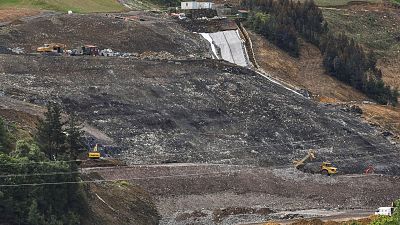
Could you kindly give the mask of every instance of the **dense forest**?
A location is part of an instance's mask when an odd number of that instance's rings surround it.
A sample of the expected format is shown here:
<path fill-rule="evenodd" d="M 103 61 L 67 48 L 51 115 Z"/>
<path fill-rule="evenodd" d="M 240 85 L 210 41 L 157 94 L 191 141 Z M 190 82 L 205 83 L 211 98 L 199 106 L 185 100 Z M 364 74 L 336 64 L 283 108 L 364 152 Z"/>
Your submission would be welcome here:
<path fill-rule="evenodd" d="M 43 225 L 75 225 L 80 224 L 80 218 L 87 210 L 86 198 L 78 175 L 76 157 L 82 146 L 80 140 L 82 134 L 74 117 L 69 118 L 68 124 L 61 123 L 61 111 L 59 105 L 49 104 L 45 119 L 39 123 L 37 135 L 33 138 L 25 140 L 17 140 L 14 134 L 16 128 L 0 118 L 0 224 Z"/>
<path fill-rule="evenodd" d="M 383 83 L 381 71 L 376 66 L 376 59 L 373 52 L 366 53 L 363 47 L 359 45 L 353 40 L 342 34 L 336 34 L 330 31 L 327 23 L 325 22 L 321 11 L 312 0 L 302 3 L 289 0 L 245 0 L 242 5 L 252 11 L 246 23 L 251 29 L 265 37 L 274 44 L 294 57 L 298 57 L 300 53 L 299 43 L 298 40 L 300 37 L 320 48 L 324 63 L 323 64 L 327 73 L 363 92 L 368 96 L 381 104 L 397 104 L 398 91 L 392 89 Z"/>

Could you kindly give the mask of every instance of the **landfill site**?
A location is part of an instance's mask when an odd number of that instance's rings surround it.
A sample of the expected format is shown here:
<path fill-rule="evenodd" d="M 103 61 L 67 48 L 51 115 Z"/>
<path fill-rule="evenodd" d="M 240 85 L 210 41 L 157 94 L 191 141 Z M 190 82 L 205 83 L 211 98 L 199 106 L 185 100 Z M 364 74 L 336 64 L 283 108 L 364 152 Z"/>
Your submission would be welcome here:
<path fill-rule="evenodd" d="M 118 166 L 94 166 L 81 169 L 87 179 L 114 180 L 125 180 L 144 189 L 155 202 L 160 218 L 159 224 L 261 224 L 267 221 L 330 217 L 360 218 L 373 214 L 377 207 L 387 206 L 400 197 L 400 152 L 398 140 L 362 119 L 357 106 L 337 105 L 315 102 L 302 90 L 276 79 L 268 71 L 260 70 L 255 62 L 251 41 L 241 25 L 221 19 L 190 24 L 162 13 L 137 11 L 124 13 L 69 14 L 45 12 L 12 22 L 2 23 L 0 27 L 0 109 L 2 115 L 25 123 L 35 117 L 42 117 L 47 101 L 59 102 L 66 113 L 75 113 L 84 124 L 86 133 L 104 145 L 114 146 L 116 150 L 107 156 L 123 163 Z M 38 53 L 39 47 L 56 49 L 50 53 Z M 327 169 L 321 173 L 312 169 L 324 164 Z M 104 199 L 111 207 L 118 199 Z M 69 49 L 62 52 L 56 50 L 62 48 Z"/>

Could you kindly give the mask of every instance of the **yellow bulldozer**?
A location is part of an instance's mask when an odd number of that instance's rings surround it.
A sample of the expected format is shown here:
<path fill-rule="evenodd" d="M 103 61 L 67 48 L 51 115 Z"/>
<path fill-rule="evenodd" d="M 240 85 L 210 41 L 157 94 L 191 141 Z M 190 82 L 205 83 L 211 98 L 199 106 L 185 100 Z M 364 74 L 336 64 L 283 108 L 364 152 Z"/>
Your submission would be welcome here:
<path fill-rule="evenodd" d="M 42 53 L 63 53 L 66 47 L 66 45 L 58 43 L 52 43 L 48 44 L 43 44 L 45 45 L 37 48 L 37 52 Z"/>
<path fill-rule="evenodd" d="M 305 168 L 305 167 L 308 162 L 313 160 L 316 159 L 315 150 L 309 150 L 307 155 L 301 159 L 299 160 L 294 160 L 293 163 L 296 169 L 308 172 L 308 171 L 313 173 L 317 172 L 322 174 L 325 175 L 329 175 L 329 176 L 337 173 L 337 168 L 333 166 L 330 162 L 322 162 L 319 169 Z"/>

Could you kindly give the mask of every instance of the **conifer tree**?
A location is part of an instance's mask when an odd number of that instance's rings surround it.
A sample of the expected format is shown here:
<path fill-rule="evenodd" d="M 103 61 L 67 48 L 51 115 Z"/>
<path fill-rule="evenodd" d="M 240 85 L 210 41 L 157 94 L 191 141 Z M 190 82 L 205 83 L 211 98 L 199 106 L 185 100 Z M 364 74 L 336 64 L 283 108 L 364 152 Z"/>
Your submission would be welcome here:
<path fill-rule="evenodd" d="M 36 140 L 40 148 L 46 155 L 50 160 L 57 160 L 61 154 L 65 152 L 65 135 L 62 128 L 63 124 L 61 121 L 61 109 L 59 105 L 55 103 L 49 103 L 47 106 L 47 111 L 45 114 L 45 119 L 40 121 L 38 128 L 38 131 L 36 136 Z"/>

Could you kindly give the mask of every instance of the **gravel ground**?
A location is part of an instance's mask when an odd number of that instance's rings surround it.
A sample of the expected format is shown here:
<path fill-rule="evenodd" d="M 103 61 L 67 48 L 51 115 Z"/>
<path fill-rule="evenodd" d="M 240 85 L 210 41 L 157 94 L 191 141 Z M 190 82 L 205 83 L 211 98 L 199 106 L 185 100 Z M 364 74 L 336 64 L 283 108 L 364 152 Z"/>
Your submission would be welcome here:
<path fill-rule="evenodd" d="M 349 175 L 325 176 L 317 174 L 306 174 L 291 168 L 267 168 L 243 166 L 200 164 L 168 164 L 164 165 L 145 165 L 120 168 L 98 168 L 84 169 L 85 173 L 95 172 L 105 179 L 127 179 L 151 194 L 162 217 L 161 224 L 224 224 L 255 223 L 272 219 L 283 219 L 332 215 L 336 212 L 356 212 L 355 208 L 362 211 L 371 211 L 380 206 L 390 205 L 391 201 L 400 198 L 400 193 L 393 190 L 397 190 L 400 183 L 400 177 L 381 175 Z"/>

